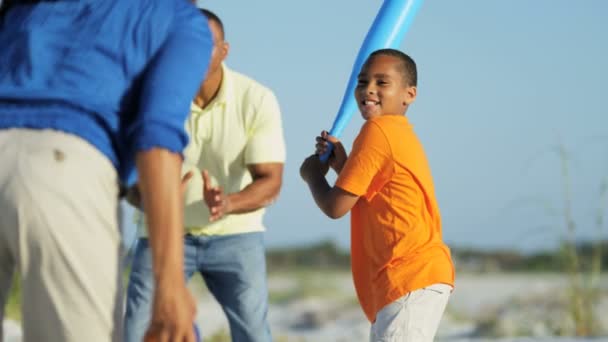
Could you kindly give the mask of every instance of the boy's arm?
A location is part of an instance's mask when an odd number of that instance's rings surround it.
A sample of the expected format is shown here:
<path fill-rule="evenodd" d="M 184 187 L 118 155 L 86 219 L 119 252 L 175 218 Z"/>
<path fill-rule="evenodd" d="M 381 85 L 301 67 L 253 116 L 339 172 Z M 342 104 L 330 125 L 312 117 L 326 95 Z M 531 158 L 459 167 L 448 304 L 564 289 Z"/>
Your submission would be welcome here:
<path fill-rule="evenodd" d="M 316 137 L 316 154 L 321 156 L 326 154 L 329 147 L 329 143 L 333 144 L 333 148 L 327 161 L 330 166 L 336 173 L 338 175 L 340 174 L 348 158 L 348 155 L 343 145 L 336 137 L 330 136 L 327 131 L 322 131 L 320 136 Z"/>
<path fill-rule="evenodd" d="M 339 218 L 346 214 L 357 202 L 360 196 L 368 195 L 372 181 L 379 173 L 390 173 L 390 146 L 378 124 L 367 121 L 362 128 L 353 146 L 353 150 L 348 158 L 342 148 L 344 161 L 338 171 L 339 175 L 335 187 L 330 187 L 325 177 L 330 165 L 320 162 L 318 154 L 308 157 L 303 163 L 300 169 L 301 176 L 307 182 L 316 203 L 323 212 L 331 218 Z M 327 146 L 325 139 L 335 143 L 339 141 L 324 133 L 317 141 L 317 152 L 324 152 Z M 377 181 L 376 188 L 382 185 Z M 387 179 L 386 175 L 378 179 Z"/>
<path fill-rule="evenodd" d="M 325 177 L 327 166 L 322 163 L 316 154 L 307 158 L 302 165 L 301 170 L 301 174 L 308 185 L 317 206 L 330 218 L 335 219 L 342 217 L 351 210 L 358 200 L 359 196 L 346 191 L 337 186 L 331 187 Z"/>

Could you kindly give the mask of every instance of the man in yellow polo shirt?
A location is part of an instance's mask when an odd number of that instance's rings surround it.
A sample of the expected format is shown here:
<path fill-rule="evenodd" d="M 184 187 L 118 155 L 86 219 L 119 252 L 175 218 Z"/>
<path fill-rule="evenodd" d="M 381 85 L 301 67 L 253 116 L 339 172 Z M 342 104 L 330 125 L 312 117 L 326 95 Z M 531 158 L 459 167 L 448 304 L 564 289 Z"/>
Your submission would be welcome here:
<path fill-rule="evenodd" d="M 262 220 L 265 207 L 275 200 L 281 187 L 285 149 L 279 105 L 272 91 L 247 77 L 229 69 L 223 63 L 229 48 L 220 19 L 209 10 L 201 10 L 208 20 L 214 39 L 214 46 L 209 72 L 194 101 L 186 128 L 190 136 L 190 143 L 184 152 L 185 244 L 185 275 L 188 280 L 196 271 L 201 274 L 207 286 L 222 307 L 227 316 L 233 341 L 272 341 L 267 319 L 268 296 L 266 282 L 266 270 Z M 127 342 L 141 341 L 149 321 L 152 303 L 153 279 L 149 245 L 145 237 L 139 240 L 134 254 L 127 295 L 125 326 Z"/>

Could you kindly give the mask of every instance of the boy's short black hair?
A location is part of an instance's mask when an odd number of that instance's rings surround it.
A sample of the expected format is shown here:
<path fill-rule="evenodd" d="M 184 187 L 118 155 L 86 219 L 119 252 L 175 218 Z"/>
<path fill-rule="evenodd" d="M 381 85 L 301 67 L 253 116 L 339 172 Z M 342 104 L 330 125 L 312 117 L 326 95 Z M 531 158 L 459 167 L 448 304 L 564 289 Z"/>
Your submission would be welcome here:
<path fill-rule="evenodd" d="M 224 26 L 223 23 L 217 15 L 211 11 L 207 9 L 201 8 L 199 8 L 200 12 L 206 17 L 208 21 L 213 21 L 217 23 L 219 27 L 222 34 L 222 38 L 226 37 L 225 36 Z"/>
<path fill-rule="evenodd" d="M 377 50 L 372 53 L 369 58 L 379 55 L 391 56 L 397 58 L 401 61 L 400 65 L 399 70 L 402 74 L 403 78 L 405 84 L 409 86 L 417 86 L 417 69 L 415 61 L 411 57 L 399 50 L 387 48 L 388 49 L 381 49 Z"/>

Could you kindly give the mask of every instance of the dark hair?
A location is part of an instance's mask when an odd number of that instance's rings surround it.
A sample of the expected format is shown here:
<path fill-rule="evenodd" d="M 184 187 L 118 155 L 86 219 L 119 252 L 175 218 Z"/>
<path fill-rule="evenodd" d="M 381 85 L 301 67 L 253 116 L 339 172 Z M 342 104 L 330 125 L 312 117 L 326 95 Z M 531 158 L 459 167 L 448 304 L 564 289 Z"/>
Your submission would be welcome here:
<path fill-rule="evenodd" d="M 201 8 L 199 8 L 200 12 L 209 20 L 207 21 L 213 21 L 217 23 L 220 28 L 220 30 L 222 34 L 222 38 L 226 37 L 225 36 L 224 26 L 223 23 L 217 15 L 211 11 L 207 9 Z"/>
<path fill-rule="evenodd" d="M 8 10 L 10 6 L 14 5 L 17 1 L 18 0 L 0 0 L 0 20 Z"/>
<path fill-rule="evenodd" d="M 397 57 L 400 61 L 399 71 L 402 73 L 404 83 L 409 86 L 417 86 L 417 69 L 415 61 L 411 57 L 399 50 L 393 49 L 382 49 L 372 52 L 368 60 L 375 56 L 381 55 L 388 56 Z"/>

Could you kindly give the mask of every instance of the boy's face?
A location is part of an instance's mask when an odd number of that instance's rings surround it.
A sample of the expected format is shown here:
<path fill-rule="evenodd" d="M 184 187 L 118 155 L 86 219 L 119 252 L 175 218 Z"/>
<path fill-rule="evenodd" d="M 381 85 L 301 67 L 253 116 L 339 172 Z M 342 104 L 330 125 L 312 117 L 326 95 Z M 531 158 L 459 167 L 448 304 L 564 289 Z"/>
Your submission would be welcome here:
<path fill-rule="evenodd" d="M 381 115 L 395 115 L 404 114 L 408 106 L 415 100 L 416 94 L 416 87 L 405 84 L 402 73 L 398 69 L 400 61 L 397 57 L 382 55 L 376 55 L 365 62 L 358 77 L 358 82 L 355 92 L 355 96 L 360 112 L 365 120 Z"/>

